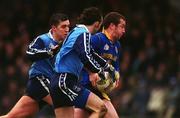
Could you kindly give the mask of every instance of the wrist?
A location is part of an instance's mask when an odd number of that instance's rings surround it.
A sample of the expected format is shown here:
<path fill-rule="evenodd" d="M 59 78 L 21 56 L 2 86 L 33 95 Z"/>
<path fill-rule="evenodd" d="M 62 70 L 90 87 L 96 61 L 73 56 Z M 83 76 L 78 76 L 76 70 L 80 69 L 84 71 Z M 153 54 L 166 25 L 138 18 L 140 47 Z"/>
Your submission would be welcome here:
<path fill-rule="evenodd" d="M 51 49 L 47 51 L 47 54 L 51 56 L 51 57 L 55 56 L 53 55 L 53 51 Z"/>

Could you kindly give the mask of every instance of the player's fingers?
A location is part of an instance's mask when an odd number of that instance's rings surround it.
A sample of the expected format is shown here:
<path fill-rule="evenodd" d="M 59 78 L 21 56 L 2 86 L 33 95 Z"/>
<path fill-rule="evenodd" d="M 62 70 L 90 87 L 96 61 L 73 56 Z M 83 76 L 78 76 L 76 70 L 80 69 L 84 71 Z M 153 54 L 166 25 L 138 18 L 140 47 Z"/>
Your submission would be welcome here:
<path fill-rule="evenodd" d="M 116 82 L 116 86 L 114 87 L 118 88 L 120 84 L 120 81 L 118 79 Z"/>

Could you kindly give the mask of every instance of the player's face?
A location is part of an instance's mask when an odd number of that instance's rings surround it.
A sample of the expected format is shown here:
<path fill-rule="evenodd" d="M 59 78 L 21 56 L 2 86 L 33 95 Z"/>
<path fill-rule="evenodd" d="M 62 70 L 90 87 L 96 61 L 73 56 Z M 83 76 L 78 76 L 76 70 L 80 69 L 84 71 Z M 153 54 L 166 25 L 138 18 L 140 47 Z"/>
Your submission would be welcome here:
<path fill-rule="evenodd" d="M 70 23 L 69 20 L 65 20 L 67 21 L 63 21 L 58 24 L 55 29 L 56 36 L 57 36 L 59 40 L 64 40 L 69 32 Z"/>
<path fill-rule="evenodd" d="M 114 39 L 118 40 L 119 39 L 125 34 L 125 30 L 126 24 L 125 20 L 121 19 L 120 18 L 120 23 L 119 24 L 115 26 L 114 31 L 114 37 L 113 35 Z"/>

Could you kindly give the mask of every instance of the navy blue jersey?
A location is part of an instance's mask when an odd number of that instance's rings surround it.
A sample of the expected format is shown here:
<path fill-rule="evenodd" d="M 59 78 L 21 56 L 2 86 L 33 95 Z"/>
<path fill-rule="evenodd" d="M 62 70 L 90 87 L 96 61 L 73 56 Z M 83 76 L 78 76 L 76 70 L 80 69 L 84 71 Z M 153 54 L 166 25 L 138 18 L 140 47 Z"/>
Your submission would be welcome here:
<path fill-rule="evenodd" d="M 53 56 L 49 54 L 49 52 L 53 46 L 59 45 L 58 44 L 58 42 L 54 40 L 50 32 L 49 33 L 43 34 L 39 36 L 28 46 L 28 50 L 26 52 L 27 56 L 32 60 L 34 61 L 29 71 L 29 77 L 32 78 L 38 75 L 44 75 L 48 77 L 49 78 L 51 78 L 55 71 L 54 70 L 54 65 L 55 57 L 51 57 Z"/>
<path fill-rule="evenodd" d="M 93 72 L 98 72 L 102 71 L 102 68 L 104 68 L 108 65 L 105 60 L 95 53 L 92 48 L 90 44 L 90 39 L 91 35 L 85 25 L 79 25 L 73 29 L 69 34 L 65 40 L 60 51 L 58 53 L 56 57 L 55 68 L 55 70 L 59 73 L 65 72 L 66 73 L 70 73 L 76 75 L 78 78 L 80 75 L 81 71 L 83 67 L 84 66 Z"/>
<path fill-rule="evenodd" d="M 119 58 L 120 54 L 120 42 L 118 41 L 112 43 L 107 37 L 105 34 L 100 32 L 96 34 L 91 37 L 91 43 L 94 50 L 96 52 L 106 60 L 109 64 L 113 65 L 117 72 L 118 70 L 119 72 L 120 67 L 118 66 L 120 66 L 119 62 L 120 62 Z M 82 74 L 82 78 L 81 82 L 83 85 L 88 84 L 90 83 L 89 79 L 89 75 L 83 68 Z"/>

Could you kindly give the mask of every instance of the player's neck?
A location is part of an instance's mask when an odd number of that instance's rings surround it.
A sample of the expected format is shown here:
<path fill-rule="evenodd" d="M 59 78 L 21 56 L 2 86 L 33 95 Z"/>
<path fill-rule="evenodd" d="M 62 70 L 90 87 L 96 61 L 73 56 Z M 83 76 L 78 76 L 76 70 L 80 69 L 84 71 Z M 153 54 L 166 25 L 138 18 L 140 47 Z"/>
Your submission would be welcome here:
<path fill-rule="evenodd" d="M 113 42 L 114 42 L 113 38 L 112 37 L 112 32 L 111 31 L 107 29 L 103 29 L 102 33 L 104 33 L 109 40 Z"/>
<path fill-rule="evenodd" d="M 88 27 L 86 24 L 86 26 L 90 33 L 93 33 L 94 31 L 94 30 L 93 26 L 88 25 Z"/>
<path fill-rule="evenodd" d="M 64 39 L 60 39 L 58 35 L 57 34 L 52 32 L 53 41 L 54 40 L 58 42 L 62 41 Z"/>

